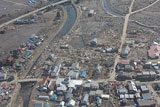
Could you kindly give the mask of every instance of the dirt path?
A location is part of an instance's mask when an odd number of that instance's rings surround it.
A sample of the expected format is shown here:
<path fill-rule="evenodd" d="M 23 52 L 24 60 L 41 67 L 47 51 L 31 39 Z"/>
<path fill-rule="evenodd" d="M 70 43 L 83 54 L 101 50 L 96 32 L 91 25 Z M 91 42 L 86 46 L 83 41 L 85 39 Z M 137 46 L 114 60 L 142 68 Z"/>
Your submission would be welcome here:
<path fill-rule="evenodd" d="M 119 50 L 119 52 L 121 52 L 123 44 L 125 43 L 126 35 L 128 24 L 129 20 L 129 16 L 130 16 L 132 12 L 132 8 L 135 0 L 132 0 L 132 2 L 129 8 L 129 12 L 130 13 L 126 14 L 124 23 L 123 30 L 121 38 L 121 44 Z M 115 79 L 115 74 L 116 66 L 120 57 L 120 55 L 117 55 L 115 59 L 114 68 L 110 75 L 110 79 L 113 80 Z"/>
<path fill-rule="evenodd" d="M 137 10 L 133 12 L 130 13 L 132 14 L 136 14 L 134 13 L 140 12 L 144 10 L 149 8 L 154 5 L 158 2 L 160 1 L 158 0 L 156 0 L 156 1 L 149 5 L 141 9 Z"/>

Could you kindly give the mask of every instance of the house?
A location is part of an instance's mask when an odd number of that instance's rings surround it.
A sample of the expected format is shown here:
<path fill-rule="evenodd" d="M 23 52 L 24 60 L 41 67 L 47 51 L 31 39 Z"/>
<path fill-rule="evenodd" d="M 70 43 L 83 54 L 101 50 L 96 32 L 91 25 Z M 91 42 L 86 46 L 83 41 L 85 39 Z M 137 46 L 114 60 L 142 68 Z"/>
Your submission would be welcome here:
<path fill-rule="evenodd" d="M 119 60 L 116 66 L 116 71 L 124 70 L 126 65 L 130 65 L 130 60 L 119 59 Z"/>
<path fill-rule="evenodd" d="M 117 93 L 118 95 L 123 94 L 127 94 L 128 92 L 129 91 L 125 88 L 119 88 L 117 91 Z"/>
<path fill-rule="evenodd" d="M 156 44 L 152 45 L 151 45 L 149 50 L 148 51 L 148 58 L 153 59 L 158 59 L 160 54 L 160 45 Z"/>
<path fill-rule="evenodd" d="M 130 48 L 126 46 L 127 47 L 123 47 L 121 52 L 121 56 L 122 58 L 126 58 L 128 55 L 130 51 Z"/>
<path fill-rule="evenodd" d="M 96 46 L 97 44 L 97 38 L 93 38 L 90 43 L 91 46 Z"/>
<path fill-rule="evenodd" d="M 159 90 L 160 90 L 160 83 L 156 83 L 156 89 Z"/>
<path fill-rule="evenodd" d="M 118 80 L 125 80 L 132 79 L 132 75 L 129 73 L 125 72 L 121 72 L 117 74 L 115 78 Z"/>
<path fill-rule="evenodd" d="M 7 65 L 13 66 L 13 65 L 15 61 L 14 57 L 9 57 L 7 60 Z"/>
<path fill-rule="evenodd" d="M 66 94 L 67 88 L 64 84 L 61 84 L 60 86 L 56 88 L 56 91 L 57 95 L 64 95 L 65 92 Z"/>
<path fill-rule="evenodd" d="M 140 90 L 141 86 L 145 86 L 145 83 L 143 82 L 136 82 L 136 86 L 138 90 L 139 88 Z"/>
<path fill-rule="evenodd" d="M 51 107 L 49 103 L 47 102 L 38 101 L 34 103 L 34 107 Z"/>
<path fill-rule="evenodd" d="M 127 72 L 131 72 L 135 70 L 133 66 L 129 65 L 125 65 L 124 70 Z"/>
<path fill-rule="evenodd" d="M 110 95 L 106 94 L 101 94 L 100 98 L 101 97 L 103 99 L 109 99 L 110 97 Z"/>
<path fill-rule="evenodd" d="M 57 77 L 59 74 L 61 67 L 61 63 L 60 62 L 56 62 L 54 66 L 52 66 L 49 72 L 50 72 L 50 76 L 53 77 Z"/>
<path fill-rule="evenodd" d="M 67 44 L 62 44 L 64 45 L 60 45 L 60 49 L 69 49 L 69 45 Z"/>
<path fill-rule="evenodd" d="M 134 94 L 120 94 L 119 98 L 122 99 L 129 99 L 127 100 L 132 99 L 133 101 L 134 97 Z"/>
<path fill-rule="evenodd" d="M 46 96 L 38 95 L 38 99 L 45 100 L 49 100 L 49 96 Z"/>
<path fill-rule="evenodd" d="M 84 94 L 81 99 L 81 105 L 89 105 L 89 95 L 88 94 Z"/>
<path fill-rule="evenodd" d="M 96 90 L 96 97 L 100 97 L 103 93 L 103 90 Z"/>
<path fill-rule="evenodd" d="M 71 77 L 71 79 L 77 79 L 79 76 L 79 72 L 78 71 L 74 71 L 72 70 L 68 72 L 67 76 Z"/>
<path fill-rule="evenodd" d="M 144 93 L 149 93 L 149 90 L 147 86 L 145 84 L 144 86 L 140 86 L 141 92 Z"/>
<path fill-rule="evenodd" d="M 42 101 L 38 101 L 34 103 L 34 107 L 43 107 L 43 102 Z"/>
<path fill-rule="evenodd" d="M 103 100 L 99 97 L 95 98 L 97 99 L 96 103 L 98 107 L 101 107 L 102 101 Z"/>
<path fill-rule="evenodd" d="M 101 73 L 102 68 L 103 67 L 98 64 L 96 68 L 96 73 Z"/>
<path fill-rule="evenodd" d="M 140 93 L 135 93 L 135 99 L 137 100 L 141 98 Z"/>
<path fill-rule="evenodd" d="M 156 104 L 154 100 L 137 100 L 138 107 L 156 107 Z"/>
<path fill-rule="evenodd" d="M 134 82 L 133 81 L 129 81 L 127 85 L 128 88 L 128 92 L 131 94 L 135 94 L 137 92 L 137 88 Z"/>
<path fill-rule="evenodd" d="M 142 93 L 142 98 L 145 100 L 152 100 L 152 97 L 151 93 Z"/>
<path fill-rule="evenodd" d="M 0 81 L 3 81 L 7 79 L 7 72 L 0 72 Z"/>
<path fill-rule="evenodd" d="M 92 81 L 91 83 L 90 81 L 90 89 L 96 90 L 99 89 L 99 85 L 96 81 Z"/>
<path fill-rule="evenodd" d="M 72 99 L 67 103 L 67 107 L 75 107 L 75 103 L 77 103 Z"/>
<path fill-rule="evenodd" d="M 72 93 L 73 89 L 71 88 L 69 88 L 66 93 L 65 96 L 65 101 L 68 101 L 72 99 L 73 95 Z"/>
<path fill-rule="evenodd" d="M 90 91 L 89 94 L 89 98 L 90 100 L 94 100 L 94 99 L 96 95 L 96 91 Z"/>
<path fill-rule="evenodd" d="M 150 69 L 151 67 L 152 62 L 146 62 L 145 64 L 144 62 L 143 68 L 146 69 Z"/>
<path fill-rule="evenodd" d="M 141 73 L 137 73 L 136 75 L 136 79 L 139 80 L 147 81 L 151 80 L 155 80 L 157 76 L 158 75 L 154 72 L 143 72 Z"/>
<path fill-rule="evenodd" d="M 130 60 L 119 59 L 118 63 L 122 65 L 130 65 Z"/>
<path fill-rule="evenodd" d="M 77 62 L 75 63 L 73 63 L 72 66 L 72 70 L 79 70 L 79 63 Z"/>
<path fill-rule="evenodd" d="M 91 83 L 85 83 L 83 87 L 84 87 L 84 90 L 90 90 L 91 85 L 89 84 Z"/>

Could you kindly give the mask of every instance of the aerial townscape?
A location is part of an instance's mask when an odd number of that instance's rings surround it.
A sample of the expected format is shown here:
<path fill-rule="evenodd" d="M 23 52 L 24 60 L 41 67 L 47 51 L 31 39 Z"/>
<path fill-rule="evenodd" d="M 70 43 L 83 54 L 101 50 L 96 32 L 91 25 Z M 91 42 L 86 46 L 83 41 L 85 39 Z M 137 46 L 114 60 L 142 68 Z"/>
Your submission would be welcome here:
<path fill-rule="evenodd" d="M 0 107 L 160 107 L 160 0 L 0 0 Z"/>

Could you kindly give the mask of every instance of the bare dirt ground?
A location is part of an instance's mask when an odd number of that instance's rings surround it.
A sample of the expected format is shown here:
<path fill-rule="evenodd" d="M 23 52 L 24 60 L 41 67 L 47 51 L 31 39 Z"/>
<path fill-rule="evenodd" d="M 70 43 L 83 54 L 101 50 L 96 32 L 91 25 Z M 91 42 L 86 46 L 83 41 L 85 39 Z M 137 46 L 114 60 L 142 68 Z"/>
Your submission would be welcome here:
<path fill-rule="evenodd" d="M 133 11 L 140 9 L 149 5 L 155 1 L 157 0 L 135 0 L 135 2 L 133 6 Z"/>
<path fill-rule="evenodd" d="M 117 0 L 119 1 L 115 0 L 107 0 L 111 8 L 115 11 L 122 14 L 127 14 L 129 11 L 129 7 L 131 3 L 131 0 Z"/>
<path fill-rule="evenodd" d="M 56 12 L 50 12 L 43 14 L 39 13 L 39 14 L 36 19 L 36 22 L 33 24 L 17 25 L 9 25 L 5 28 L 3 29 L 8 29 L 5 32 L 5 34 L 0 34 L 1 37 L 0 42 L 0 52 L 2 53 L 9 54 L 9 50 L 10 51 L 19 47 L 21 43 L 22 44 L 25 40 L 28 40 L 29 36 L 33 34 L 37 34 L 37 32 L 42 31 L 45 27 L 49 26 L 50 23 L 54 21 L 53 20 L 55 16 Z M 15 29 L 13 30 L 9 28 L 14 27 Z M 43 33 L 45 33 L 44 31 Z"/>
<path fill-rule="evenodd" d="M 1 24 L 7 21 L 19 16 L 34 10 L 37 8 L 39 8 L 47 4 L 49 4 L 43 0 L 35 0 L 36 2 L 35 4 L 29 5 L 28 2 L 30 0 L 1 0 L 0 3 L 0 24 Z M 52 1 L 55 2 L 55 1 L 56 0 Z"/>

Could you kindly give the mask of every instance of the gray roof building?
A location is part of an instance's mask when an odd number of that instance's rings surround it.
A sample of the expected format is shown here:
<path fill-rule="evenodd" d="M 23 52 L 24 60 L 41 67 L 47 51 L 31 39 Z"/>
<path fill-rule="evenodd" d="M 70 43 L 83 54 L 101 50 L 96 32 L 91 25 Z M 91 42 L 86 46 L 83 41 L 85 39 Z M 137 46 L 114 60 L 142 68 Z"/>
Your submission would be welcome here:
<path fill-rule="evenodd" d="M 129 47 L 124 47 L 126 48 L 122 48 L 121 57 L 125 57 L 124 58 L 128 56 L 130 49 Z"/>
<path fill-rule="evenodd" d="M 154 100 L 137 100 L 138 107 L 156 107 L 156 104 Z"/>
<path fill-rule="evenodd" d="M 140 88 L 143 94 L 144 93 L 149 93 L 149 90 L 147 86 L 145 84 L 144 86 L 140 86 Z"/>
<path fill-rule="evenodd" d="M 117 90 L 117 93 L 118 95 L 123 94 L 127 94 L 128 92 L 129 91 L 125 88 L 121 88 Z"/>
<path fill-rule="evenodd" d="M 126 72 L 130 72 L 134 71 L 134 67 L 130 65 L 125 65 L 124 69 Z"/>
<path fill-rule="evenodd" d="M 90 88 L 93 89 L 99 89 L 99 85 L 96 81 L 92 81 L 91 83 L 90 81 Z"/>
<path fill-rule="evenodd" d="M 89 94 L 89 96 L 95 96 L 96 95 L 96 91 L 90 91 Z"/>
<path fill-rule="evenodd" d="M 43 107 L 43 102 L 41 101 L 37 101 L 39 102 L 34 103 L 34 107 Z"/>
<path fill-rule="evenodd" d="M 73 79 L 77 79 L 79 76 L 79 72 L 71 70 L 71 71 L 68 72 L 67 76 L 71 77 Z"/>
<path fill-rule="evenodd" d="M 82 97 L 81 102 L 81 104 L 88 105 L 89 105 L 89 95 L 88 94 L 84 94 Z"/>
<path fill-rule="evenodd" d="M 101 94 L 103 94 L 103 91 L 101 90 L 96 90 L 96 96 L 99 96 L 100 98 Z"/>
<path fill-rule="evenodd" d="M 6 80 L 7 74 L 7 72 L 0 72 L 0 81 Z"/>
<path fill-rule="evenodd" d="M 56 62 L 54 66 L 50 68 L 52 69 L 49 70 L 52 70 L 48 72 L 50 72 L 50 76 L 53 77 L 54 77 L 58 76 L 61 68 L 61 63 L 60 62 Z"/>
<path fill-rule="evenodd" d="M 152 95 L 149 93 L 142 93 L 142 98 L 145 100 L 152 100 Z"/>
<path fill-rule="evenodd" d="M 73 63 L 72 66 L 72 70 L 79 70 L 79 63 L 77 62 L 75 63 Z"/>
<path fill-rule="evenodd" d="M 75 103 L 77 103 L 72 99 L 67 103 L 67 107 L 75 107 Z"/>

